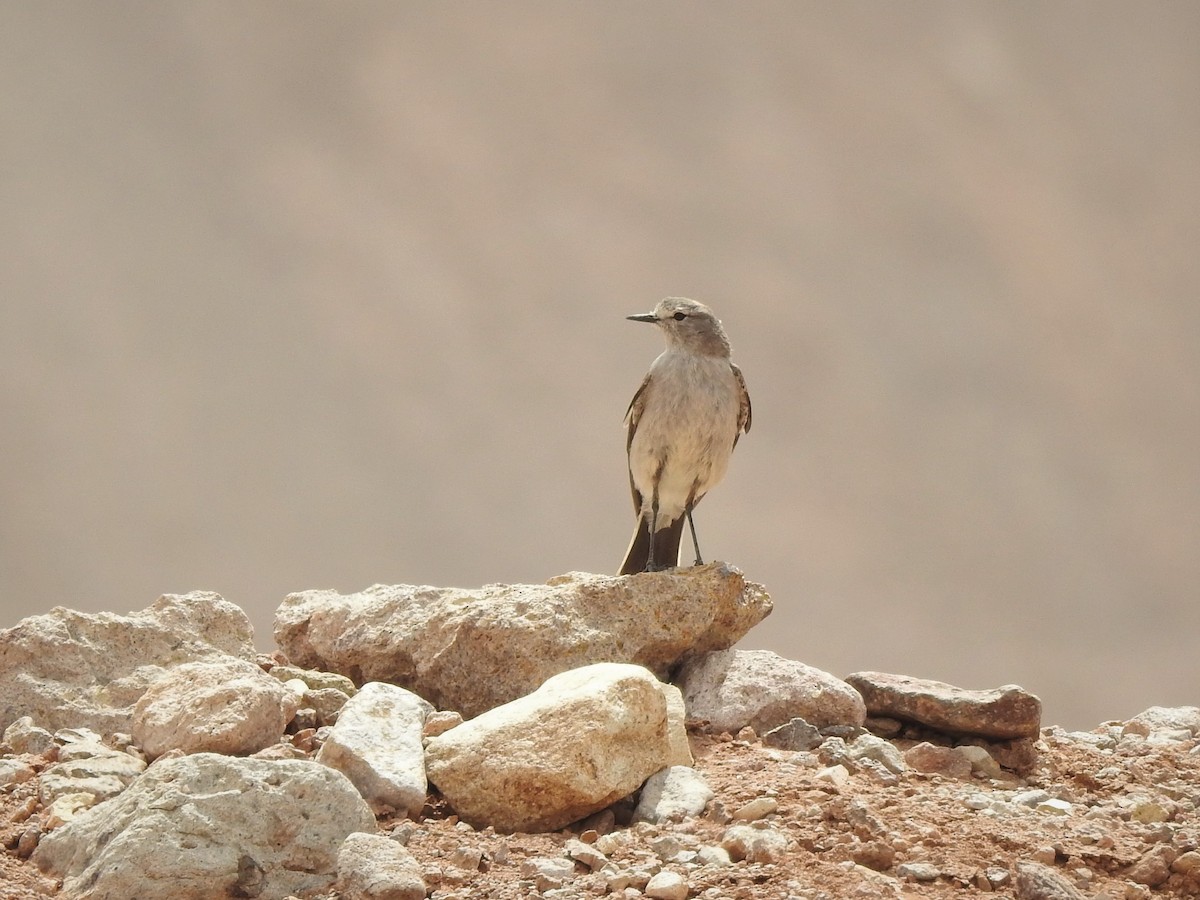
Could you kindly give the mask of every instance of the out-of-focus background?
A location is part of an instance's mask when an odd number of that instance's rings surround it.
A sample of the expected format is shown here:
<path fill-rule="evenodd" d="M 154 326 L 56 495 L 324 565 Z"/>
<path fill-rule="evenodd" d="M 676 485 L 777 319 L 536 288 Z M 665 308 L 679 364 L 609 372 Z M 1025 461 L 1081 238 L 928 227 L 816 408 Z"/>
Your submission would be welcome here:
<path fill-rule="evenodd" d="M 752 3 L 4 3 L 0 50 L 0 628 L 56 606 L 127 612 L 167 592 L 214 589 L 248 611 L 267 650 L 274 608 L 290 590 L 403 582 L 461 586 L 543 580 L 568 570 L 615 571 L 632 529 L 621 415 L 662 341 L 655 330 L 623 320 L 669 294 L 705 300 L 725 322 L 754 399 L 754 428 L 696 517 L 703 550 L 768 586 L 777 610 L 743 645 L 768 648 L 839 674 L 874 668 L 983 688 L 1016 681 L 1044 698 L 1047 722 L 1084 728 L 1155 705 L 1200 703 L 1200 6 L 1190 3 Z"/>

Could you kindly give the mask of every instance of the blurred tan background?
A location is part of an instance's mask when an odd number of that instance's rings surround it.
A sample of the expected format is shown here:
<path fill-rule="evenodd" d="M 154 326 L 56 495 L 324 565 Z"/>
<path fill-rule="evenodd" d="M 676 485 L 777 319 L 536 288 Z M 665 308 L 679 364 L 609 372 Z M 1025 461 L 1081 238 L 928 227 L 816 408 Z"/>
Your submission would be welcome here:
<path fill-rule="evenodd" d="M 540 581 L 567 570 L 616 571 L 632 528 L 621 417 L 662 339 L 623 318 L 673 294 L 707 301 L 725 322 L 754 399 L 754 429 L 696 516 L 702 549 L 768 586 L 777 610 L 747 641 L 837 673 L 877 668 L 983 688 L 1016 681 L 1044 698 L 1047 722 L 1082 728 L 1156 704 L 1200 704 L 1200 6 L 1190 3 L 289 3 L 219 4 L 3 2 L 0 55 L 0 628 L 57 605 L 128 612 L 167 592 L 214 589 L 248 611 L 267 650 L 274 607 L 291 590 L 404 582 L 449 585 Z"/>

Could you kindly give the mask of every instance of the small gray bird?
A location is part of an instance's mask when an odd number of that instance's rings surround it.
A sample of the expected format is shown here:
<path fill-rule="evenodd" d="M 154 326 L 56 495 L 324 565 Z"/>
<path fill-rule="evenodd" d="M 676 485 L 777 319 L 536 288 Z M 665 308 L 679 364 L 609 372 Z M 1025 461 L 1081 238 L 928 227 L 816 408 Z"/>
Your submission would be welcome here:
<path fill-rule="evenodd" d="M 688 298 L 665 298 L 651 313 L 628 316 L 630 320 L 657 324 L 666 338 L 667 349 L 657 358 L 631 402 L 626 415 L 628 465 L 634 507 L 638 523 L 619 574 L 624 575 L 678 566 L 683 523 L 686 516 L 692 534 L 696 565 L 703 565 L 691 513 L 709 489 L 722 479 L 740 435 L 751 430 L 751 405 L 741 370 L 730 361 L 731 348 L 720 322 L 708 307 Z"/>

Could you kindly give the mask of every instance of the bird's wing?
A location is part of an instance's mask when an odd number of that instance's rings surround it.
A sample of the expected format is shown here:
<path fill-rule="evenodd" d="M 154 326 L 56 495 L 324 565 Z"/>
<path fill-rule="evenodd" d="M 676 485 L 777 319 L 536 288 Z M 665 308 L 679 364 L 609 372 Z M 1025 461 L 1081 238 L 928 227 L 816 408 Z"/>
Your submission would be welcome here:
<path fill-rule="evenodd" d="M 730 363 L 731 368 L 737 382 L 739 391 L 738 429 L 734 440 L 735 447 L 741 433 L 748 433 L 751 427 L 752 419 L 752 412 L 751 403 L 742 372 L 736 364 Z"/>
<path fill-rule="evenodd" d="M 631 400 L 624 419 L 627 429 L 627 458 L 635 435 L 645 403 L 645 392 L 651 377 L 648 373 Z M 642 507 L 642 496 L 634 484 L 632 472 L 630 469 L 630 484 L 634 507 L 636 515 L 640 515 Z"/>

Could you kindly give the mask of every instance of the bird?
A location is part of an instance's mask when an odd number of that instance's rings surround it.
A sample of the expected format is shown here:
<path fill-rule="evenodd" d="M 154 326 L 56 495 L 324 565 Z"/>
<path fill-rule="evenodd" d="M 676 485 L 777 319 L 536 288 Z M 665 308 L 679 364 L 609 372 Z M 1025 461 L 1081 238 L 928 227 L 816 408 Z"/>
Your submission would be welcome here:
<path fill-rule="evenodd" d="M 625 418 L 629 478 L 637 524 L 619 574 L 626 575 L 678 566 L 684 519 L 690 526 L 696 565 L 703 565 L 692 515 L 695 506 L 724 476 L 740 436 L 750 430 L 752 418 L 751 403 L 742 372 L 731 360 L 731 347 L 720 321 L 705 304 L 679 296 L 662 299 L 651 313 L 626 316 L 631 321 L 655 324 L 664 334 L 667 349 L 655 359 L 629 405 Z"/>

